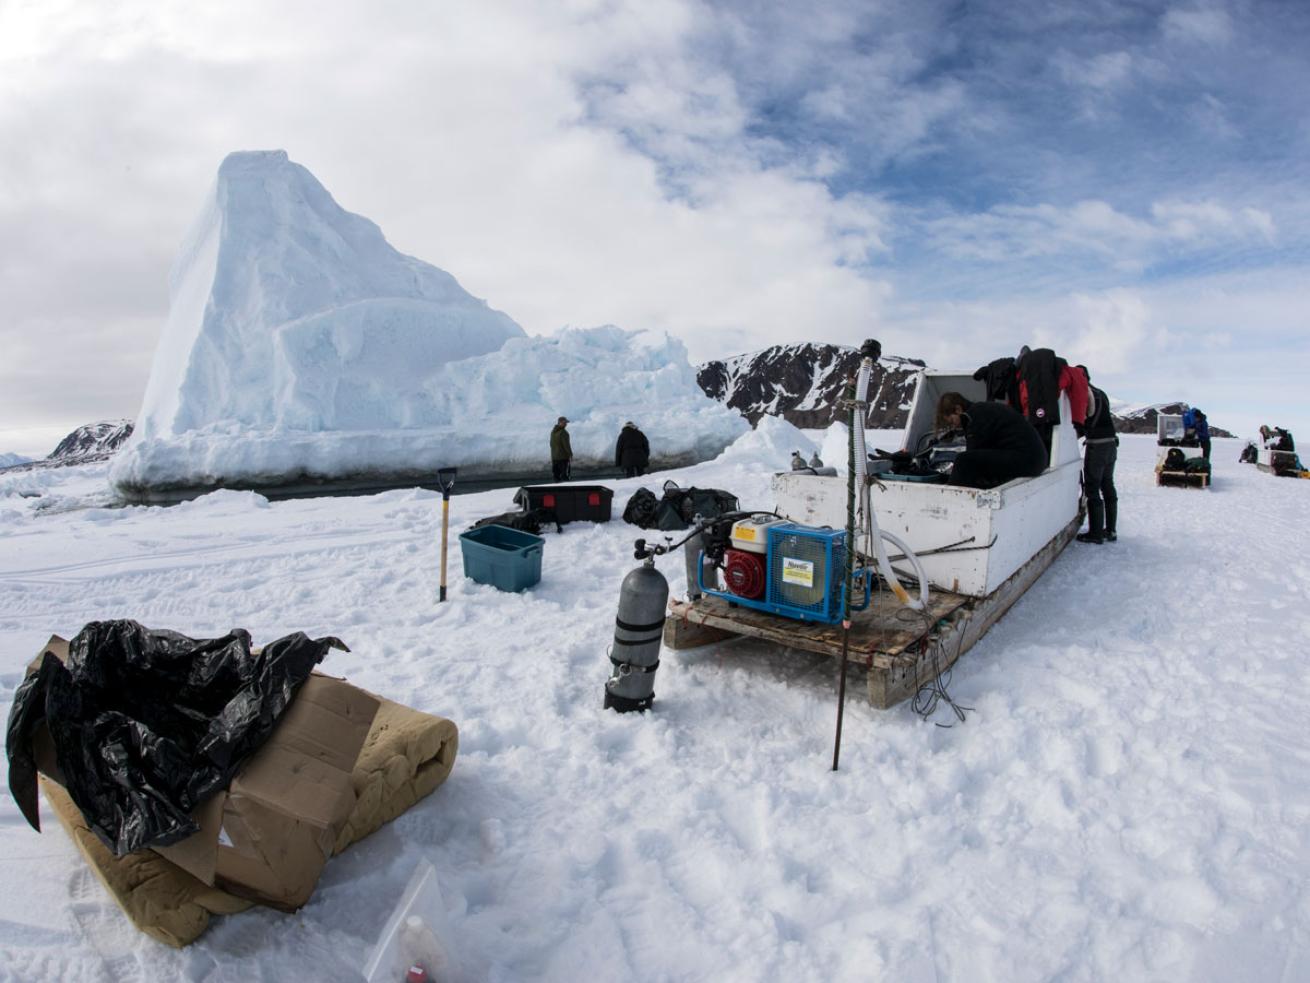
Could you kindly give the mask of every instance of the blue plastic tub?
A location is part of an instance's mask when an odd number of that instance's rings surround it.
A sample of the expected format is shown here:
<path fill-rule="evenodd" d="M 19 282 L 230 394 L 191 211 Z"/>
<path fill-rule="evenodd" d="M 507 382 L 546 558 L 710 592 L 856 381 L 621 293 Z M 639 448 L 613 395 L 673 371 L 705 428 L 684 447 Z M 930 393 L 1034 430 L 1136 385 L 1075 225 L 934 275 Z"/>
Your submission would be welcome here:
<path fill-rule="evenodd" d="M 503 591 L 518 592 L 528 589 L 540 581 L 544 538 L 508 527 L 492 524 L 468 531 L 460 535 L 460 539 L 465 577 L 480 583 L 488 584 Z"/>

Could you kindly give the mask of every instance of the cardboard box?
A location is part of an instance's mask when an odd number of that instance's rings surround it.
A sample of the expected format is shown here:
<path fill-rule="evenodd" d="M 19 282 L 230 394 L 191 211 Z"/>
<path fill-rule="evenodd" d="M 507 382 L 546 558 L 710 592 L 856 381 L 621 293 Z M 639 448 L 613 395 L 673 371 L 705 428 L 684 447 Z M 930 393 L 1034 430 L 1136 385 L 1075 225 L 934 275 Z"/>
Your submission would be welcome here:
<path fill-rule="evenodd" d="M 339 679 L 315 673 L 305 682 L 266 743 L 244 765 L 227 788 L 202 804 L 193 814 L 201 830 L 186 839 L 155 851 L 204 883 L 276 908 L 293 912 L 309 900 L 340 831 L 355 804 L 351 773 L 379 706 L 377 699 Z M 43 745 L 49 736 L 34 743 L 41 771 L 56 782 L 62 780 Z M 55 635 L 43 650 L 66 660 L 69 643 Z"/>

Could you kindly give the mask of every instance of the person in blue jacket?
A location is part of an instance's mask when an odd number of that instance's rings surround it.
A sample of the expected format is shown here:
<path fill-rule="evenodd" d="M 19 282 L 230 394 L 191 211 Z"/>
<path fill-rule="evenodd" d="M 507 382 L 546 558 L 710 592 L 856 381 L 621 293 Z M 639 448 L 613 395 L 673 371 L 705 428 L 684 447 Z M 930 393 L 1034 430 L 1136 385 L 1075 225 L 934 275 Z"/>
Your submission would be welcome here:
<path fill-rule="evenodd" d="M 1194 431 L 1204 459 L 1209 461 L 1211 450 L 1211 441 L 1207 416 L 1198 408 L 1192 408 L 1185 411 L 1183 415 L 1183 423 L 1185 432 L 1189 430 Z"/>

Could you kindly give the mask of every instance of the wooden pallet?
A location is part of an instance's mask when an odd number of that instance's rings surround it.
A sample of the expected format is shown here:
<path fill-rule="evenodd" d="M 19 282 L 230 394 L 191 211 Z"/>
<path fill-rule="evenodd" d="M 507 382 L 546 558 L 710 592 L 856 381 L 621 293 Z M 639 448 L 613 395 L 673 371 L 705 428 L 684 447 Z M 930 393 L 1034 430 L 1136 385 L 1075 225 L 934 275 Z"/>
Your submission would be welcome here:
<path fill-rule="evenodd" d="M 867 668 L 868 699 L 875 707 L 886 709 L 911 696 L 973 646 L 1045 570 L 1076 534 L 1082 522 L 1081 514 L 991 594 L 981 599 L 933 589 L 926 618 L 902 606 L 881 592 L 869 609 L 853 617 L 848 662 Z M 742 636 L 758 638 L 795 649 L 841 658 L 843 631 L 841 626 L 796 621 L 748 608 L 733 606 L 723 598 L 704 596 L 694 601 L 671 600 L 664 633 L 664 645 L 673 651 L 694 648 Z"/>
<path fill-rule="evenodd" d="M 1211 474 L 1203 472 L 1190 472 L 1173 470 L 1157 469 L 1157 486 L 1169 486 L 1203 488 L 1210 487 Z"/>

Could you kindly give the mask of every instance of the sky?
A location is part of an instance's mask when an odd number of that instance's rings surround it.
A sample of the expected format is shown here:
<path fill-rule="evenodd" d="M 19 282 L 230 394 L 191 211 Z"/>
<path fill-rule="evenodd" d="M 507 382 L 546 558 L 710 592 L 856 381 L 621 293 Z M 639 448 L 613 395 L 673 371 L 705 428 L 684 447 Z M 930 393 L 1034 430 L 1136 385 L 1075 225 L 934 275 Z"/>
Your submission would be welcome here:
<path fill-rule="evenodd" d="M 674 333 L 698 361 L 800 340 L 855 344 L 867 337 L 939 368 L 973 368 L 1030 344 L 1089 366 L 1094 384 L 1130 404 L 1183 400 L 1205 409 L 1213 424 L 1248 436 L 1263 422 L 1310 436 L 1310 54 L 1310 5 L 1300 0 L 1199 3 L 1102 0 L 696 2 L 692 0 L 211 3 L 0 1 L 0 450 L 42 456 L 78 424 L 137 414 L 168 305 L 168 269 L 227 152 L 281 148 L 316 175 L 342 206 L 376 221 L 396 248 L 440 267 L 534 334 L 607 323 Z"/>

